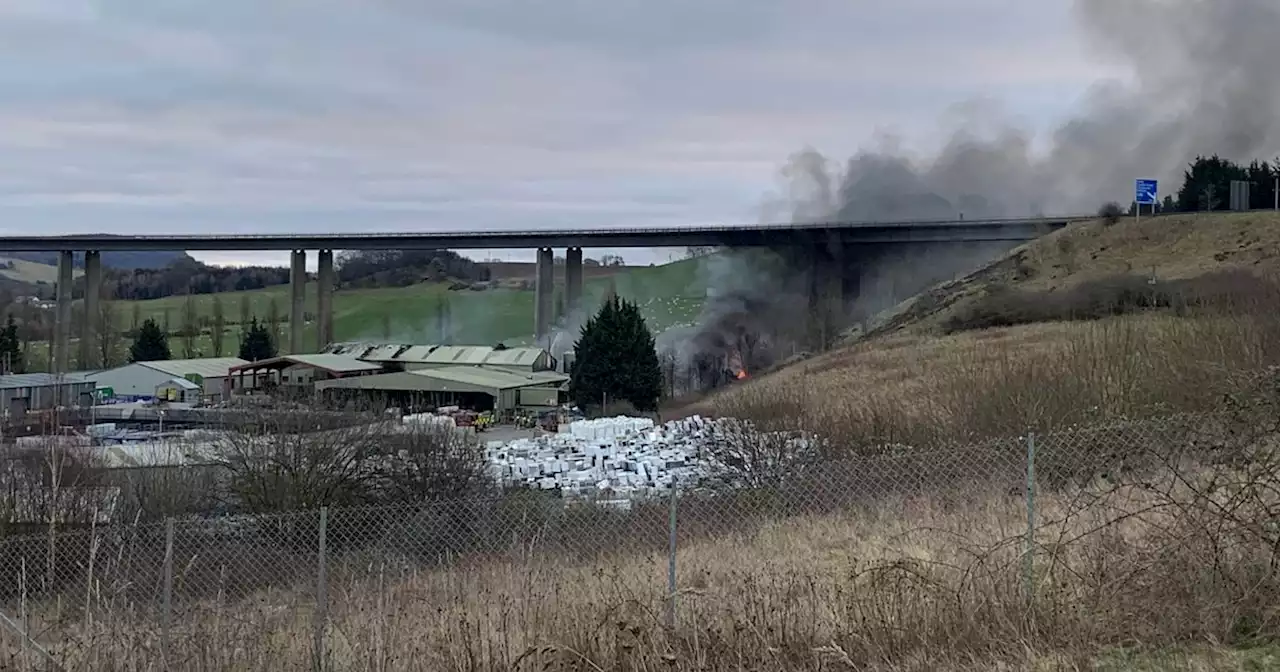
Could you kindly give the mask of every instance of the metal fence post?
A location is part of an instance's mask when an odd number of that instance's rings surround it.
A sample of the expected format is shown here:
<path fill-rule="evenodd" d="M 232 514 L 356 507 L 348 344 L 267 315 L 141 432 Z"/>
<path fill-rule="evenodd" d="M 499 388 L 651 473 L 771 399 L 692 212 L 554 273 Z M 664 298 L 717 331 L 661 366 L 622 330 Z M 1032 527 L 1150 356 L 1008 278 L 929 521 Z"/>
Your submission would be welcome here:
<path fill-rule="evenodd" d="M 669 534 L 668 590 L 668 598 L 666 618 L 667 628 L 674 629 L 676 622 L 676 611 L 677 531 L 677 508 L 678 504 L 677 483 L 676 479 L 672 477 L 669 507 Z"/>
<path fill-rule="evenodd" d="M 1034 555 L 1035 547 L 1036 495 L 1035 469 L 1036 453 L 1036 442 L 1034 432 L 1029 432 L 1027 436 L 1026 449 L 1026 502 L 1027 524 L 1024 546 L 1024 592 L 1028 602 L 1032 601 L 1034 589 Z"/>
<path fill-rule="evenodd" d="M 163 663 L 166 669 L 172 669 L 170 644 L 173 577 L 173 564 L 175 531 L 174 522 L 171 518 L 166 520 L 165 533 L 165 547 L 163 571 L 162 612 L 162 631 L 161 654 Z"/>
<path fill-rule="evenodd" d="M 327 570 L 326 545 L 327 521 L 327 507 L 321 507 L 319 515 L 318 538 L 318 558 L 316 600 L 317 606 L 314 624 L 313 643 L 313 667 L 316 672 L 322 672 L 325 668 L 324 635 L 327 617 Z"/>

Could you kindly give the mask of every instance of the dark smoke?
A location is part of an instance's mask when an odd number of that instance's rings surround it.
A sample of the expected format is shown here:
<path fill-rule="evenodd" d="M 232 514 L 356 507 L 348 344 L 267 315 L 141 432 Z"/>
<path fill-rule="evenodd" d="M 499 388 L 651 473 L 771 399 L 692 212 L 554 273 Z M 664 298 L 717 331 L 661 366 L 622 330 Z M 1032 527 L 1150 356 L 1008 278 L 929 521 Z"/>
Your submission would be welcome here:
<path fill-rule="evenodd" d="M 1216 154 L 1239 162 L 1280 153 L 1280 0 L 1076 0 L 1075 10 L 1089 47 L 1130 67 L 1132 83 L 1098 83 L 1085 99 L 1078 114 L 1051 134 L 1047 151 L 1034 151 L 1031 132 L 1003 122 L 987 106 L 968 106 L 968 117 L 935 156 L 921 160 L 906 156 L 892 138 L 884 138 L 840 165 L 810 148 L 791 156 L 781 173 L 786 188 L 782 215 L 795 221 L 972 218 L 1090 213 L 1106 201 L 1130 202 L 1135 177 L 1160 178 L 1163 193 L 1173 192 L 1186 165 L 1198 155 Z M 710 273 L 713 289 L 696 328 L 664 339 L 683 360 L 718 356 L 742 329 L 759 329 L 772 358 L 794 345 L 794 335 L 779 333 L 778 325 L 794 325 L 796 306 L 805 306 L 796 268 L 782 251 L 761 255 L 732 253 L 724 261 L 734 272 Z M 938 281 L 983 264 L 1008 249 L 1005 244 L 957 250 L 929 250 L 912 258 L 886 257 L 862 273 L 862 297 L 847 307 L 853 321 L 866 319 Z"/>

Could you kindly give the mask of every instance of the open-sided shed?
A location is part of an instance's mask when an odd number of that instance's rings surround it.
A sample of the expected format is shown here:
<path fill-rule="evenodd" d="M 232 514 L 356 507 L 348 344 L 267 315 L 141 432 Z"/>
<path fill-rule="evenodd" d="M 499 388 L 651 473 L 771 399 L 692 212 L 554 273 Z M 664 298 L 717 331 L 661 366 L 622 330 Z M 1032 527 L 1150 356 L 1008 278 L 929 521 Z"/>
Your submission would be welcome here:
<path fill-rule="evenodd" d="M 381 400 L 401 407 L 457 405 L 477 410 L 493 410 L 502 417 L 520 409 L 538 410 L 556 406 L 568 376 L 552 372 L 522 374 L 486 366 L 446 366 L 345 379 L 317 382 L 316 388 L 327 393 L 348 398 L 363 397 L 370 401 Z"/>
<path fill-rule="evenodd" d="M 260 383 L 267 379 L 279 385 L 295 389 L 309 389 L 317 382 L 351 377 L 377 375 L 385 370 L 377 363 L 363 361 L 349 356 L 333 354 L 300 354 L 282 356 L 243 364 L 232 368 L 231 373 L 236 389 L 262 388 Z"/>

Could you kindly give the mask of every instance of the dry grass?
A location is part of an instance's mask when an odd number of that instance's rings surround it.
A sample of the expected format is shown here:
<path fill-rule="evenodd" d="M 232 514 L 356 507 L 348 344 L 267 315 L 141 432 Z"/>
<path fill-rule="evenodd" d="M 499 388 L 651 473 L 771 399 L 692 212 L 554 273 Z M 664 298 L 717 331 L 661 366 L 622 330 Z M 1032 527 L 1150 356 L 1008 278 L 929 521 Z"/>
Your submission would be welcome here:
<path fill-rule="evenodd" d="M 1188 487 L 1123 487 L 1062 492 L 1041 498 L 1042 521 L 1036 563 L 1037 601 L 1029 606 L 1022 593 L 1021 539 L 1027 515 L 1018 497 L 969 490 L 962 500 L 939 496 L 892 499 L 874 507 L 831 516 L 794 518 L 685 544 L 679 554 L 678 629 L 663 627 L 666 557 L 633 552 L 607 562 L 582 564 L 535 555 L 441 570 L 413 569 L 390 558 L 360 566 L 336 565 L 330 587 L 331 617 L 326 634 L 330 670 L 439 670 L 886 670 L 1091 669 L 1095 662 L 1140 661 L 1158 653 L 1162 669 L 1181 661 L 1190 669 L 1237 669 L 1219 664 L 1238 657 L 1211 646 L 1175 655 L 1177 643 L 1247 643 L 1275 627 L 1265 619 L 1278 586 L 1275 576 L 1243 583 L 1270 559 L 1258 544 L 1223 552 L 1204 539 L 1187 539 L 1196 499 Z M 263 592 L 242 600 L 211 599 L 180 607 L 173 626 L 169 670 L 310 670 L 314 617 L 310 586 Z M 112 597 L 104 585 L 78 600 L 31 609 L 33 626 L 57 633 L 50 650 L 71 670 L 157 669 L 161 636 L 154 617 Z M 21 643 L 4 632 L 0 651 L 18 652 Z M 1223 527 L 1220 542 L 1238 541 L 1234 529 Z M 1241 623 L 1250 618 L 1255 632 L 1241 633 Z M 16 656 L 2 663 L 21 670 Z"/>
<path fill-rule="evenodd" d="M 1187 214 L 1145 218 L 1137 222 L 1128 217 L 1109 227 L 1103 220 L 1076 224 L 1040 238 L 1012 250 L 1006 257 L 964 278 L 935 287 L 901 306 L 881 329 L 931 332 L 993 290 L 1026 292 L 1052 295 L 1067 292 L 1089 283 L 1098 283 L 1122 276 L 1153 277 L 1161 281 L 1184 281 L 1209 274 L 1245 272 L 1271 278 L 1280 273 L 1280 215 L 1263 212 L 1241 213 Z"/>
<path fill-rule="evenodd" d="M 1157 413 L 1202 411 L 1214 407 L 1245 378 L 1280 363 L 1280 318 L 1260 312 L 1253 315 L 1206 315 L 1190 318 L 1165 315 L 1126 316 L 1091 322 L 1050 323 L 933 337 L 908 332 L 875 339 L 763 376 L 747 385 L 733 387 L 672 415 L 696 413 L 748 418 L 816 431 L 854 448 L 867 443 L 898 442 L 926 445 L 1016 434 L 1029 428 L 1050 429 L 1060 426 Z"/>

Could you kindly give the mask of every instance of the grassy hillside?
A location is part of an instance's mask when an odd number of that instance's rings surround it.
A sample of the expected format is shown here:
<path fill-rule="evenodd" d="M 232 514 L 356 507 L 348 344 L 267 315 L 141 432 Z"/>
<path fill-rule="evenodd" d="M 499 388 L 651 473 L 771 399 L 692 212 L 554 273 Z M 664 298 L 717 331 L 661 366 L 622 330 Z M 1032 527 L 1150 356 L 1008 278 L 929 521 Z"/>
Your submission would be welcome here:
<path fill-rule="evenodd" d="M 1084 422 L 1096 417 L 1150 412 L 1153 408 L 1197 411 L 1212 407 L 1236 384 L 1280 363 L 1280 326 L 1274 308 L 1280 299 L 1280 215 L 1269 212 L 1211 215 L 1179 215 L 1116 223 L 1090 222 L 1073 226 L 1014 249 L 1005 257 L 961 279 L 941 284 L 902 304 L 867 335 L 855 337 L 847 346 L 765 375 L 716 395 L 692 410 L 739 415 L 770 413 L 863 440 L 888 436 L 929 442 L 955 436 L 1015 433 L 1033 425 Z M 975 328 L 964 321 L 977 311 L 1024 313 L 1028 306 L 1086 307 L 1084 311 L 1043 312 L 996 328 Z M 1186 292 L 1201 302 L 1188 308 L 1142 304 L 1150 289 Z M 841 399 L 840 404 L 814 404 L 818 400 Z"/>
<path fill-rule="evenodd" d="M 905 329 L 932 331 L 992 297 L 1017 292 L 1033 301 L 1064 302 L 1074 293 L 1097 294 L 1093 297 L 1072 296 L 1074 303 L 1123 299 L 1121 295 L 1143 284 L 1194 289 L 1196 284 L 1222 284 L 1222 276 L 1236 275 L 1263 276 L 1280 273 L 1280 214 L 1266 212 L 1170 215 L 1134 221 L 1128 217 L 1112 225 L 1098 220 L 1073 225 L 1021 246 L 998 261 L 963 278 L 937 286 L 903 303 L 882 319 L 877 332 Z M 983 309 L 994 307 L 989 300 Z M 1217 275 L 1217 282 L 1207 280 Z"/>
<path fill-rule="evenodd" d="M 15 281 L 32 284 L 42 283 L 53 285 L 57 279 L 57 266 L 25 260 L 15 257 L 0 257 L 0 264 L 12 267 L 0 268 L 0 274 Z M 73 272 L 77 278 L 84 272 L 80 268 L 76 268 Z"/>
<path fill-rule="evenodd" d="M 384 338 L 388 321 L 391 338 L 430 343 L 439 339 L 438 313 L 443 299 L 448 301 L 455 343 L 489 344 L 504 341 L 514 344 L 530 337 L 534 318 L 534 292 L 508 289 L 449 291 L 445 284 L 425 284 L 406 287 L 337 291 L 334 296 L 334 327 L 337 340 Z M 655 332 L 691 320 L 700 309 L 705 292 L 697 260 L 687 260 L 665 265 L 630 269 L 611 278 L 589 278 L 585 280 L 586 306 L 598 306 L 611 282 L 620 296 L 638 302 Z M 252 316 L 264 321 L 274 300 L 282 316 L 288 314 L 289 286 L 278 286 L 260 290 L 194 296 L 197 314 L 211 317 L 215 300 L 222 302 L 227 323 L 239 322 L 241 301 L 248 299 Z M 142 319 L 153 318 L 163 324 L 166 312 L 172 329 L 177 330 L 186 297 L 170 297 L 151 301 L 118 302 L 122 323 L 128 326 L 135 305 Z M 312 315 L 316 310 L 316 287 L 313 282 L 307 289 L 306 311 Z M 307 325 L 306 343 L 314 343 L 314 324 Z"/>

